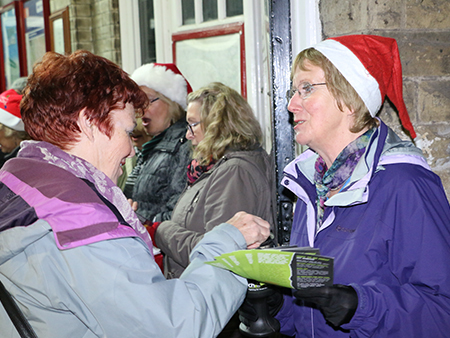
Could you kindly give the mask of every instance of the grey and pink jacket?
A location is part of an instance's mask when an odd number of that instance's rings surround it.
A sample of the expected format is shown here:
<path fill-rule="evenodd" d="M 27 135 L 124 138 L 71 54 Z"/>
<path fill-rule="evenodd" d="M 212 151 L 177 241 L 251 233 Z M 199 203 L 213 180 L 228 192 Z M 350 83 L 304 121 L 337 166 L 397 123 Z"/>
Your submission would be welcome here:
<path fill-rule="evenodd" d="M 244 249 L 246 245 L 244 236 L 231 224 L 221 224 L 205 236 L 192 252 L 190 265 L 179 279 L 167 281 L 152 257 L 151 243 L 125 220 L 117 209 L 117 204 L 108 200 L 91 181 L 81 179 L 70 172 L 41 160 L 21 156 L 21 151 L 18 158 L 10 160 L 0 171 L 0 279 L 30 323 L 38 337 L 187 337 L 213 337 L 220 332 L 243 301 L 247 288 L 246 280 L 229 272 L 203 263 L 223 253 Z M 19 337 L 12 323 L 0 305 L 0 330 L 2 338 Z M 103 173 L 99 172 L 94 175 L 100 178 Z"/>

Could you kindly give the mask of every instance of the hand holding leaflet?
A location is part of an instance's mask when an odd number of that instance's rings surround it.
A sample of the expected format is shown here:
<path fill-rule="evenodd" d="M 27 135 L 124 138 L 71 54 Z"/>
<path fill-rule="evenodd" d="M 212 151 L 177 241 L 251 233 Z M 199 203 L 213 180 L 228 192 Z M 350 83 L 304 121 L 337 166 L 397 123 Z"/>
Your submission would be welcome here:
<path fill-rule="evenodd" d="M 206 263 L 221 268 L 229 270 L 245 278 L 289 288 L 299 289 L 313 287 L 331 286 L 333 283 L 333 258 L 319 255 L 318 249 L 310 248 L 284 247 L 279 248 L 244 250 L 236 251 L 218 256 L 215 261 Z"/>

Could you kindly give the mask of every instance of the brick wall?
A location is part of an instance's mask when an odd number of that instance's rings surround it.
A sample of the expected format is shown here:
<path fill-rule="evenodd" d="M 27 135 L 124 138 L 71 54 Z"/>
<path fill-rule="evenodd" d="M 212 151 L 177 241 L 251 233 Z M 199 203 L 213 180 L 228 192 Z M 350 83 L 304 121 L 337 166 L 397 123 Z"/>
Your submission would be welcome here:
<path fill-rule="evenodd" d="M 450 36 L 450 0 L 320 0 L 319 6 L 324 38 L 346 34 L 373 34 L 395 38 L 398 44 L 403 68 L 404 92 L 405 103 L 419 138 L 417 145 L 421 147 L 431 167 L 441 178 L 448 197 L 450 196 Z M 397 114 L 388 101 L 378 116 L 404 139 L 408 137 L 403 131 Z"/>
<path fill-rule="evenodd" d="M 95 53 L 105 57 L 118 64 L 121 63 L 120 38 L 119 11 L 118 0 L 98 0 L 93 1 L 92 10 L 92 21 L 93 19 L 92 32 Z"/>
<path fill-rule="evenodd" d="M 85 49 L 102 56 L 118 64 L 121 64 L 120 41 L 119 12 L 118 7 L 118 0 L 51 0 L 50 5 L 52 13 L 65 7 L 69 6 L 72 51 L 80 49 Z"/>

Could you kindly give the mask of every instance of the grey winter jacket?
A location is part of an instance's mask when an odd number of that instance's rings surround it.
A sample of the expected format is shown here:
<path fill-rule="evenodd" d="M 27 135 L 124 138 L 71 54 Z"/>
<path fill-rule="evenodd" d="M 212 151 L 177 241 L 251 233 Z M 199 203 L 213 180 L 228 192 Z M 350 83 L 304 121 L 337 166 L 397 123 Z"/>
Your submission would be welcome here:
<path fill-rule="evenodd" d="M 143 222 L 145 220 L 159 222 L 170 219 L 172 211 L 180 195 L 185 187 L 187 179 L 186 178 L 187 167 L 190 160 L 190 143 L 185 139 L 186 128 L 186 124 L 184 120 L 180 120 L 167 129 L 163 138 L 154 149 L 150 151 L 149 155 L 145 158 L 140 155 L 134 168 L 127 181 L 124 191 L 125 195 L 138 203 L 138 208 L 137 213 Z"/>
<path fill-rule="evenodd" d="M 172 219 L 161 223 L 157 229 L 155 235 L 156 245 L 165 253 L 164 272 L 167 278 L 178 278 L 189 263 L 189 255 L 196 244 L 203 238 L 204 234 L 212 229 L 217 225 L 230 219 L 236 212 L 243 211 L 256 215 L 267 221 L 273 226 L 274 222 L 274 217 L 272 201 L 273 169 L 269 156 L 263 148 L 252 151 L 239 151 L 227 153 L 211 170 L 201 175 L 197 181 L 183 192 L 173 212 Z"/>
<path fill-rule="evenodd" d="M 11 159 L 0 171 L 0 280 L 10 293 L 39 338 L 106 337 L 113 338 L 214 337 L 219 333 L 244 300 L 248 281 L 229 272 L 203 263 L 221 254 L 246 248 L 246 242 L 239 230 L 230 224 L 221 224 L 207 234 L 190 255 L 192 262 L 180 279 L 166 281 L 152 256 L 151 247 L 145 240 L 147 231 L 133 223 L 134 213 L 117 186 L 102 173 L 81 159 L 68 154 L 57 161 L 62 152 L 50 152 L 51 145 L 36 148 L 41 157 Z M 15 338 L 19 335 L 0 303 L 0 338 Z"/>

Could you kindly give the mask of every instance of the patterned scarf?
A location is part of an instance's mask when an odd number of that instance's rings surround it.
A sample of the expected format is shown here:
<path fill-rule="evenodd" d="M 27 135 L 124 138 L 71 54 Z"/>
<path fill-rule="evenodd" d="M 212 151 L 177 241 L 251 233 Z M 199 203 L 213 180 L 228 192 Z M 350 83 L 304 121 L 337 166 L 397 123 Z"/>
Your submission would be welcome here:
<path fill-rule="evenodd" d="M 78 157 L 69 154 L 57 147 L 49 143 L 41 141 L 23 141 L 21 144 L 21 149 L 18 156 L 23 157 L 40 160 L 61 168 L 71 173 L 77 177 L 87 180 L 94 184 L 99 193 L 116 207 L 127 223 L 134 229 L 136 233 L 148 246 L 153 255 L 153 247 L 150 236 L 145 228 L 141 223 L 132 209 L 121 189 L 116 185 L 101 171 L 96 168 L 90 163 Z"/>
<path fill-rule="evenodd" d="M 193 184 L 202 174 L 208 171 L 215 165 L 216 161 L 212 160 L 211 160 L 209 164 L 201 166 L 198 161 L 194 159 L 193 159 L 187 168 L 187 172 L 188 184 L 189 186 Z"/>
<path fill-rule="evenodd" d="M 325 208 L 325 203 L 331 190 L 335 190 L 339 188 L 342 190 L 352 174 L 354 169 L 362 156 L 375 129 L 372 128 L 345 147 L 341 152 L 333 163 L 329 170 L 324 160 L 320 157 L 317 158 L 315 165 L 315 173 L 314 178 L 317 195 L 317 229 L 322 225 Z"/>

